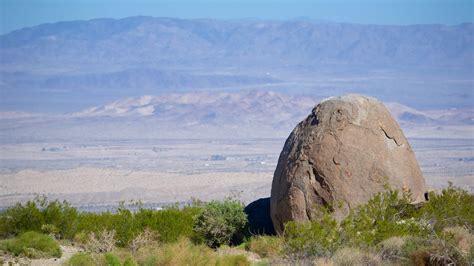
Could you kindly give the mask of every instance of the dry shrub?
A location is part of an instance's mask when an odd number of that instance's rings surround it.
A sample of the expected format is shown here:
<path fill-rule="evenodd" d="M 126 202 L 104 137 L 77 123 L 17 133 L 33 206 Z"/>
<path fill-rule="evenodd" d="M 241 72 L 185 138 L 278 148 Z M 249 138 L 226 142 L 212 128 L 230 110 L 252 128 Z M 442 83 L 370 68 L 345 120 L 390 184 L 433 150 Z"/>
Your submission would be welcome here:
<path fill-rule="evenodd" d="M 409 257 L 412 264 L 413 265 L 431 265 L 430 262 L 430 255 L 427 251 L 423 250 L 418 250 L 411 253 Z"/>
<path fill-rule="evenodd" d="M 134 239 L 129 242 L 128 247 L 132 254 L 136 254 L 137 251 L 142 248 L 146 246 L 148 246 L 156 244 L 156 238 L 157 238 L 156 234 L 152 231 L 148 229 L 145 229 L 144 231 L 137 235 Z"/>
<path fill-rule="evenodd" d="M 333 265 L 342 266 L 354 266 L 356 265 L 373 266 L 384 265 L 381 259 L 378 255 L 369 252 L 363 251 L 357 248 L 346 248 L 338 249 L 332 258 Z"/>
<path fill-rule="evenodd" d="M 197 266 L 201 265 L 205 266 L 210 265 L 220 265 L 224 266 L 229 265 L 250 265 L 250 263 L 245 255 L 241 254 L 231 254 L 221 255 L 205 245 L 198 245 L 194 244 L 187 238 L 180 238 L 177 242 L 173 243 L 155 244 L 150 246 L 146 246 L 138 250 L 134 257 L 139 265 L 163 265 L 161 266 L 190 265 Z"/>
<path fill-rule="evenodd" d="M 405 256 L 411 260 L 412 264 L 419 265 L 469 265 L 470 258 L 465 254 L 463 254 L 456 246 L 452 238 L 446 235 L 441 237 L 436 235 L 430 239 L 416 238 L 417 237 L 408 238 L 403 248 Z"/>
<path fill-rule="evenodd" d="M 284 239 L 280 237 L 276 236 L 258 236 L 252 237 L 248 245 L 248 250 L 253 252 L 257 254 L 261 257 L 266 258 L 266 257 L 273 258 L 281 255 L 283 250 Z"/>
<path fill-rule="evenodd" d="M 214 265 L 217 261 L 217 257 L 211 249 L 204 245 L 194 245 L 188 238 L 182 238 L 174 243 L 157 244 L 143 247 L 144 248 L 139 249 L 134 257 L 140 265 L 207 265 Z"/>
<path fill-rule="evenodd" d="M 474 236 L 469 230 L 464 227 L 459 226 L 456 226 L 452 227 L 448 227 L 443 230 L 443 233 L 447 235 L 452 238 L 457 247 L 462 253 L 466 254 L 470 252 L 473 248 L 474 242 Z"/>
<path fill-rule="evenodd" d="M 330 258 L 322 257 L 320 257 L 315 260 L 313 264 L 317 266 L 334 266 L 334 264 L 331 260 Z"/>
<path fill-rule="evenodd" d="M 393 261 L 406 260 L 406 259 L 403 255 L 403 247 L 405 243 L 406 239 L 405 237 L 392 237 L 383 241 L 377 245 L 377 249 L 382 258 L 382 259 L 387 260 Z"/>
<path fill-rule="evenodd" d="M 97 253 L 105 253 L 110 252 L 114 249 L 115 245 L 115 232 L 114 230 L 110 231 L 105 230 L 100 233 L 96 234 L 92 232 L 88 235 L 88 239 L 84 247 L 86 251 Z"/>
<path fill-rule="evenodd" d="M 250 266 L 251 264 L 245 255 L 229 255 L 227 256 L 223 256 L 218 258 L 215 265 L 218 266 L 231 266 L 229 265 L 236 266 Z"/>
<path fill-rule="evenodd" d="M 233 258 L 245 257 L 248 260 L 253 262 L 260 261 L 261 257 L 257 254 L 249 251 L 247 250 L 242 246 L 235 247 L 229 246 L 221 246 L 219 249 L 215 250 L 215 254 L 220 257 L 225 259 L 221 260 L 222 261 L 228 261 Z"/>
<path fill-rule="evenodd" d="M 157 264 L 162 265 L 214 265 L 217 258 L 212 250 L 206 246 L 202 245 L 194 245 L 190 240 L 185 238 L 180 238 L 177 243 L 170 244 L 166 244 L 160 248 L 158 253 L 156 256 L 158 260 Z"/>

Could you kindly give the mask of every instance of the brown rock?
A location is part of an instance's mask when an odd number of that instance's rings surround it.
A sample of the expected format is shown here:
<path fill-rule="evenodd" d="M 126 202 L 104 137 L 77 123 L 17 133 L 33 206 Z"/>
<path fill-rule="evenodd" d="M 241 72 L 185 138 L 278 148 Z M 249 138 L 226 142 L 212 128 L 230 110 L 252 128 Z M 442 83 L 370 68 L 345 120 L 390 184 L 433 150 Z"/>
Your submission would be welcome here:
<path fill-rule="evenodd" d="M 320 206 L 328 206 L 338 220 L 346 216 L 350 209 L 368 201 L 376 193 L 387 189 L 410 190 L 414 201 L 424 201 L 425 182 L 414 153 L 399 126 L 382 103 L 373 98 L 356 95 L 347 95 L 340 97 L 327 99 L 316 106 L 308 117 L 297 125 L 286 141 L 274 175 L 271 194 L 271 217 L 276 231 L 282 234 L 284 222 L 295 220 L 302 221 L 314 219 Z"/>

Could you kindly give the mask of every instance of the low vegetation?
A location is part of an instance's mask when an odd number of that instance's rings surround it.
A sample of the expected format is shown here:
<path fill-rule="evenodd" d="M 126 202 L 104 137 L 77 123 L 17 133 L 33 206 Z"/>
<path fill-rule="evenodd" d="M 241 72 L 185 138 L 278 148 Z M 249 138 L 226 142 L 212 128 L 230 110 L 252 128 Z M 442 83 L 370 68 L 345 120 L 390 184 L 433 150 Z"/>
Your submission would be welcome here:
<path fill-rule="evenodd" d="M 210 248 L 205 245 L 192 243 L 189 239 L 183 237 L 172 243 L 157 243 L 141 248 L 136 253 L 124 248 L 116 248 L 114 251 L 105 253 L 79 253 L 70 258 L 66 265 L 74 266 L 91 265 L 124 266 L 145 265 L 149 266 L 156 265 L 168 265 L 172 266 L 177 265 L 220 265 L 224 266 L 229 265 L 239 265 L 243 266 L 250 265 L 249 259 L 242 255 L 219 255 Z"/>
<path fill-rule="evenodd" d="M 450 185 L 439 194 L 431 193 L 430 201 L 419 207 L 410 204 L 410 195 L 391 191 L 377 194 L 367 203 L 354 210 L 342 222 L 336 222 L 328 210 L 321 210 L 320 219 L 305 223 L 288 222 L 282 236 L 248 235 L 246 228 L 247 219 L 242 203 L 234 199 L 191 204 L 183 207 L 171 206 L 161 210 L 149 210 L 139 206 L 133 211 L 122 205 L 114 212 L 94 213 L 80 213 L 66 202 L 48 201 L 42 198 L 12 207 L 0 213 L 0 248 L 4 254 L 34 258 L 41 257 L 58 257 L 62 254 L 57 241 L 68 241 L 84 250 L 70 258 L 66 265 L 242 265 L 274 263 L 307 263 L 333 265 L 375 265 L 398 264 L 433 265 L 471 265 L 474 261 L 474 196 L 459 188 Z"/>
<path fill-rule="evenodd" d="M 217 201 L 213 201 L 205 205 L 202 210 L 197 216 L 193 227 L 197 238 L 201 240 L 210 247 L 214 248 L 223 245 L 228 245 L 232 241 L 234 243 L 241 242 L 244 235 L 244 230 L 247 223 L 247 216 L 244 212 L 244 205 L 239 201 L 231 199 L 226 199 L 221 202 Z"/>
<path fill-rule="evenodd" d="M 0 250 L 11 253 L 17 256 L 22 255 L 31 258 L 61 257 L 61 250 L 59 245 L 57 241 L 51 237 L 37 232 L 29 231 L 31 232 L 26 232 L 16 237 L 11 239 L 3 240 L 0 243 Z"/>

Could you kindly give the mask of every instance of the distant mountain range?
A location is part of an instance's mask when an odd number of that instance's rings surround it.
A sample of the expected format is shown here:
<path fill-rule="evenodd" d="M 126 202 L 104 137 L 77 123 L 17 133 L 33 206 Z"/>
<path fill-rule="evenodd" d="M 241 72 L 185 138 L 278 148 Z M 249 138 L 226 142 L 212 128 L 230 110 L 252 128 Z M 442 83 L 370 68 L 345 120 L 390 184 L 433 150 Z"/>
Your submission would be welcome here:
<path fill-rule="evenodd" d="M 228 93 L 224 92 L 216 93 L 201 92 L 197 93 L 177 94 L 154 96 L 149 95 L 122 99 L 103 105 L 89 108 L 79 112 L 68 114 L 72 117 L 81 118 L 104 117 L 133 117 L 137 118 L 146 117 L 154 117 L 170 121 L 176 121 L 192 123 L 213 123 L 219 125 L 225 125 L 229 123 L 242 123 L 247 122 L 277 124 L 294 123 L 309 113 L 321 99 L 310 96 L 293 96 L 267 91 L 250 91 L 239 93 Z M 457 109 L 420 111 L 395 102 L 390 102 L 384 104 L 396 119 L 403 124 L 428 125 L 474 125 L 474 109 Z"/>
<path fill-rule="evenodd" d="M 300 120 L 306 117 L 321 99 L 310 96 L 300 96 L 288 95 L 267 91 L 248 91 L 239 93 L 219 92 L 215 93 L 200 92 L 154 96 L 145 96 L 120 99 L 104 105 L 88 108 L 83 111 L 58 115 L 44 115 L 20 113 L 0 113 L 0 140 L 8 142 L 12 141 L 65 140 L 115 139 L 180 138 L 285 138 Z M 474 109 L 458 109 L 427 111 L 421 111 L 396 103 L 386 103 L 387 107 L 406 131 L 418 130 L 416 136 L 420 136 L 419 129 L 431 128 L 446 137 L 446 131 L 443 127 L 462 128 L 463 133 L 457 137 L 470 137 L 465 133 L 474 128 Z M 427 137 L 437 137 L 436 133 L 431 133 Z"/>
<path fill-rule="evenodd" d="M 290 94 L 305 94 L 319 98 L 351 92 L 371 95 L 386 101 L 392 101 L 422 109 L 466 108 L 472 106 L 473 98 L 474 27 L 471 23 L 451 26 L 437 25 L 386 26 L 319 22 L 304 20 L 274 21 L 254 20 L 222 20 L 158 18 L 150 17 L 131 17 L 122 19 L 99 19 L 44 24 L 11 32 L 0 36 L 0 111 L 52 112 L 72 112 L 119 98 L 151 94 L 158 95 L 176 92 L 205 91 L 237 92 L 243 90 L 275 91 Z"/>
<path fill-rule="evenodd" d="M 231 21 L 198 19 L 189 20 L 166 18 L 140 17 L 131 17 L 123 19 L 96 19 L 85 21 L 74 21 L 46 24 L 11 32 L 0 37 L 3 61 L 3 65 L 40 62 L 55 65 L 67 62 L 77 65 L 151 65 L 169 64 L 181 66 L 185 64 L 197 65 L 211 63 L 221 66 L 231 66 L 236 62 L 251 65 L 255 63 L 275 65 L 276 61 L 285 64 L 350 63 L 361 65 L 366 64 L 463 66 L 473 61 L 473 24 L 463 24 L 454 26 L 434 25 L 386 26 L 312 22 L 307 20 L 274 21 L 244 20 Z"/>

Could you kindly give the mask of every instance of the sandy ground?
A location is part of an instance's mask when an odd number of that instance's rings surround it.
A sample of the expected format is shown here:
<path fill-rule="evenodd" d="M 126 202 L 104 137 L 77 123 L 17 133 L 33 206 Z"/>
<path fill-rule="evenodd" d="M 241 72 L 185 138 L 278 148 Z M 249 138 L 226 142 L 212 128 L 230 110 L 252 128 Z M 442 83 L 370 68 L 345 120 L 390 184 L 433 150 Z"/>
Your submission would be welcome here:
<path fill-rule="evenodd" d="M 136 171 L 117 169 L 85 168 L 77 168 L 68 170 L 39 171 L 35 170 L 23 170 L 16 173 L 0 175 L 0 206 L 8 206 L 20 201 L 32 198 L 36 195 L 46 195 L 50 198 L 66 199 L 75 205 L 115 204 L 120 201 L 140 200 L 144 202 L 169 203 L 187 201 L 194 197 L 204 200 L 219 199 L 235 194 L 239 194 L 240 198 L 246 202 L 263 197 L 269 196 L 271 187 L 272 173 L 231 173 L 223 172 L 192 174 L 183 174 L 163 173 L 148 171 Z"/>
<path fill-rule="evenodd" d="M 272 177 L 285 139 L 265 139 L 261 140 L 168 140 L 94 142 L 80 143 L 70 142 L 58 143 L 20 143 L 0 144 L 0 208 L 33 198 L 37 195 L 46 195 L 51 199 L 67 200 L 76 206 L 84 209 L 103 210 L 122 201 L 140 200 L 150 207 L 189 201 L 192 197 L 203 200 L 220 199 L 235 194 L 246 203 L 270 195 Z M 438 189 L 447 186 L 448 180 L 474 193 L 474 139 L 411 139 L 410 141 L 418 159 L 428 187 Z"/>
<path fill-rule="evenodd" d="M 78 168 L 67 170 L 38 171 L 34 170 L 23 170 L 13 174 L 0 174 L 0 207 L 10 206 L 16 202 L 34 198 L 37 195 L 47 195 L 48 198 L 66 200 L 77 206 L 108 205 L 114 205 L 121 201 L 140 200 L 144 203 L 168 204 L 176 202 L 185 202 L 195 198 L 203 200 L 221 199 L 234 194 L 247 203 L 262 197 L 268 197 L 270 193 L 272 177 L 272 172 L 260 172 L 256 173 L 242 172 L 231 173 L 223 172 L 192 174 L 163 173 L 150 171 L 137 171 L 118 169 L 84 168 Z M 474 187 L 474 175 L 458 177 L 454 179 L 442 176 L 426 177 L 427 187 L 438 189 L 446 186 L 449 179 L 457 185 L 472 191 Z"/>
<path fill-rule="evenodd" d="M 31 266 L 35 266 L 54 265 L 62 265 L 70 258 L 76 253 L 79 251 L 77 248 L 69 246 L 61 246 L 63 253 L 61 257 L 61 258 L 40 259 L 31 261 Z"/>

